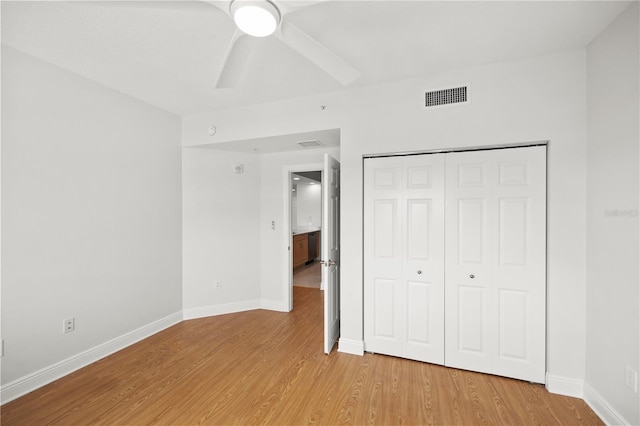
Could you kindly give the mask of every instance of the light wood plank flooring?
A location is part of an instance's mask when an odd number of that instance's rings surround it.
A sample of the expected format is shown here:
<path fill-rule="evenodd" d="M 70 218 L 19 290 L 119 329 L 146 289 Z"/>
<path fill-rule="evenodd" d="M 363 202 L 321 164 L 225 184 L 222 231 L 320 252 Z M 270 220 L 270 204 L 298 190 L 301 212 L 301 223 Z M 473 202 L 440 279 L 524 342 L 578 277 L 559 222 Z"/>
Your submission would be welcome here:
<path fill-rule="evenodd" d="M 550 394 L 540 385 L 380 355 L 357 356 L 335 352 L 328 356 L 322 353 L 322 291 L 297 286 L 294 290 L 294 311 L 288 314 L 261 310 L 182 322 L 141 342 L 3 406 L 0 418 L 2 425 L 87 425 L 91 424 L 122 425 L 260 424 L 283 425 L 319 424 L 490 425 L 601 425 L 601 421 L 582 400 Z"/>

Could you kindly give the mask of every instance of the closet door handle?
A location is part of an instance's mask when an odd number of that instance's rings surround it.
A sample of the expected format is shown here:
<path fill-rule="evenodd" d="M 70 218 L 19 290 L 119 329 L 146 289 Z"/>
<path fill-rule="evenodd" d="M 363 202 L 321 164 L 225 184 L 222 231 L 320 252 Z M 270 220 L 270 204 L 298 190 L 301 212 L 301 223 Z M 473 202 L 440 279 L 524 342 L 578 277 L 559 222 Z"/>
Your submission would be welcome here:
<path fill-rule="evenodd" d="M 422 271 L 421 270 L 417 270 L 417 274 L 422 274 Z"/>
<path fill-rule="evenodd" d="M 475 275 L 472 274 L 468 276 L 472 279 L 475 278 Z"/>

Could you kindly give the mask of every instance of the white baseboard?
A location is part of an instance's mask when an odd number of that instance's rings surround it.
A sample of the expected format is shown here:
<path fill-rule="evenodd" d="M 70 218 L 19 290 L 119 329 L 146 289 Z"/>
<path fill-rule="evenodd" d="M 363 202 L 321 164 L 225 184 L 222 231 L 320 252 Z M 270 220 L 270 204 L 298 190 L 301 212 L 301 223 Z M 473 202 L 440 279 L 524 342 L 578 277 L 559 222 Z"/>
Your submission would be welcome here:
<path fill-rule="evenodd" d="M 355 355 L 364 356 L 364 342 L 360 340 L 352 340 L 348 339 L 340 338 L 338 342 L 338 352 L 346 353 Z"/>
<path fill-rule="evenodd" d="M 584 384 L 584 400 L 606 425 L 627 425 L 631 424 L 606 401 L 600 394 L 587 383 Z"/>
<path fill-rule="evenodd" d="M 217 305 L 185 309 L 183 311 L 183 318 L 186 320 L 207 317 L 253 310 L 261 308 L 261 301 L 258 299 L 251 300 Z"/>
<path fill-rule="evenodd" d="M 288 304 L 279 301 L 269 300 L 251 300 L 241 302 L 187 309 L 173 314 L 85 351 L 50 366 L 44 368 L 0 387 L 0 405 L 4 404 L 65 376 L 75 371 L 127 347 L 184 320 L 234 313 L 258 309 L 265 309 L 284 312 L 288 312 Z"/>
<path fill-rule="evenodd" d="M 0 387 L 0 405 L 6 403 L 69 374 L 144 339 L 182 321 L 182 312 L 177 312 L 92 348 L 21 378 Z"/>
<path fill-rule="evenodd" d="M 579 398 L 583 398 L 584 392 L 584 381 L 582 380 L 575 379 L 552 375 L 547 372 L 546 379 L 546 388 L 549 392 L 557 394 Z"/>
<path fill-rule="evenodd" d="M 261 299 L 261 309 L 263 309 L 281 312 L 290 312 L 289 305 L 287 302 L 277 300 Z"/>

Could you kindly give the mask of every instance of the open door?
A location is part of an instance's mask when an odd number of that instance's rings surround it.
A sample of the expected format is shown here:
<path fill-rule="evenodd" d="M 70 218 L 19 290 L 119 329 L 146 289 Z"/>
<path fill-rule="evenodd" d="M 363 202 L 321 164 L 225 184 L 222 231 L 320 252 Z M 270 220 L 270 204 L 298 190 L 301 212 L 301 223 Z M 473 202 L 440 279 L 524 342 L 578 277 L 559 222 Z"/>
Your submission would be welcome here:
<path fill-rule="evenodd" d="M 322 192 L 323 196 L 322 205 L 322 230 L 321 234 L 322 262 L 322 287 L 324 291 L 324 350 L 327 355 L 331 352 L 339 336 L 339 321 L 340 317 L 339 304 L 339 266 L 340 234 L 339 223 L 340 201 L 339 193 L 340 171 L 339 162 L 325 153 L 322 183 Z"/>

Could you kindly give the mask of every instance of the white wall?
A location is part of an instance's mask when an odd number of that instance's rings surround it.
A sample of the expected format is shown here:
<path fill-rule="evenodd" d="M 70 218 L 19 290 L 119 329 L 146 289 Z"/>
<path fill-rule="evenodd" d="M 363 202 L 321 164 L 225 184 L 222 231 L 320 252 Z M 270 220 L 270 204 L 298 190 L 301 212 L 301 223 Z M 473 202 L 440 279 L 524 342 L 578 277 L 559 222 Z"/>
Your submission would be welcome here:
<path fill-rule="evenodd" d="M 178 117 L 2 45 L 2 336 L 5 340 L 5 355 L 2 361 L 2 386 L 6 385 L 171 315 L 179 314 L 182 304 L 181 296 L 180 121 Z M 75 333 L 62 334 L 63 319 L 75 317 Z"/>
<path fill-rule="evenodd" d="M 0 225 L 0 338 L 1 339 L 3 338 L 2 333 L 1 321 L 2 315 L 2 293 L 1 288 L 2 266 L 1 257 L 2 259 L 2 229 Z M 2 153 L 1 155 L 2 147 L 2 137 L 0 136 L 0 189 L 2 185 Z M 2 106 L 0 101 L 0 134 L 1 136 L 2 130 Z M 2 219 L 2 198 L 0 195 L 0 223 L 1 225 Z M 2 56 L 0 53 L 0 82 L 2 79 Z M 0 373 L 3 369 L 2 364 L 3 357 L 0 357 Z M 0 83 L 0 100 L 2 99 L 2 86 Z M 2 16 L 2 7 L 0 7 L 0 23 Z M 3 345 L 3 340 L 1 340 L 0 344 Z M 0 32 L 0 43 L 1 41 L 1 30 Z M 1 376 L 0 378 L 0 385 L 1 383 Z M 1 402 L 1 395 L 0 397 L 0 404 Z M 1 194 L 1 188 L 0 191 Z"/>
<path fill-rule="evenodd" d="M 289 296 L 287 292 L 288 272 L 286 265 L 289 244 L 285 196 L 288 185 L 288 169 L 303 171 L 313 164 L 316 170 L 322 163 L 324 151 L 338 159 L 339 148 L 320 149 L 259 155 L 223 151 L 194 147 L 184 147 L 183 153 L 183 295 L 185 318 L 192 318 L 251 309 L 264 308 L 282 311 L 288 311 Z M 244 163 L 244 174 L 233 174 L 233 164 Z M 215 282 L 221 281 L 221 287 L 216 289 Z"/>
<path fill-rule="evenodd" d="M 321 185 L 319 184 L 312 185 L 306 184 L 297 184 L 297 203 L 295 223 L 297 227 L 321 227 L 322 212 Z M 292 227 L 294 221 L 292 217 Z"/>
<path fill-rule="evenodd" d="M 183 148 L 183 299 L 186 318 L 190 318 L 256 308 L 260 306 L 260 184 L 260 164 L 258 155 L 193 148 Z M 244 173 L 235 175 L 233 168 L 234 164 L 244 164 Z M 216 288 L 216 281 L 220 281 L 220 287 Z"/>
<path fill-rule="evenodd" d="M 341 128 L 342 198 L 341 291 L 341 350 L 357 351 L 362 345 L 363 334 L 362 313 L 362 155 L 367 154 L 549 140 L 548 283 L 548 387 L 570 394 L 581 395 L 584 376 L 585 318 L 585 237 L 586 215 L 585 171 L 586 111 L 585 51 L 578 50 L 553 55 L 485 66 L 368 88 L 358 88 L 335 93 L 230 110 L 218 111 L 183 118 L 183 143 L 188 146 L 209 143 L 205 130 L 213 122 L 218 127 L 217 141 L 221 142 L 332 128 Z M 425 88 L 444 88 L 471 83 L 471 105 L 424 111 L 420 104 Z M 270 264 L 263 245 L 263 298 L 282 299 L 281 278 L 264 265 Z M 263 179 L 263 222 L 268 210 L 280 209 L 281 201 L 272 198 L 264 202 L 265 184 Z M 267 223 L 262 223 L 263 244 L 268 235 Z M 263 174 L 271 169 L 263 162 Z"/>
<path fill-rule="evenodd" d="M 638 259 L 640 255 L 638 218 L 640 165 L 639 158 L 640 123 L 639 90 L 640 63 L 639 26 L 639 9 L 637 1 L 619 17 L 587 47 L 588 133 L 587 158 L 587 298 L 586 378 L 588 386 L 585 397 L 609 423 L 640 424 L 640 400 L 638 395 L 625 386 L 624 377 L 626 365 L 640 372 L 640 307 Z"/>
<path fill-rule="evenodd" d="M 287 178 L 289 171 L 321 170 L 323 158 L 325 152 L 339 160 L 340 148 L 323 148 L 261 155 L 261 218 L 260 222 L 261 236 L 261 298 L 274 309 L 287 311 L 289 302 L 287 288 L 288 278 L 291 270 L 286 261 L 289 256 L 287 248 L 291 243 L 291 236 L 287 234 L 288 229 L 285 198 L 287 183 Z M 271 230 L 272 220 L 276 225 L 276 231 Z"/>

